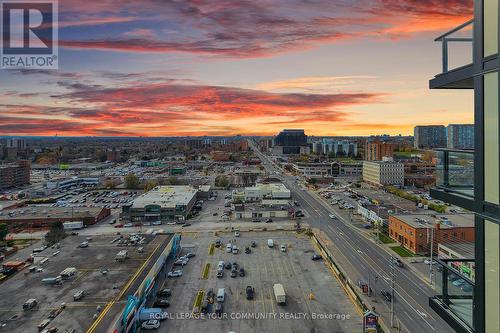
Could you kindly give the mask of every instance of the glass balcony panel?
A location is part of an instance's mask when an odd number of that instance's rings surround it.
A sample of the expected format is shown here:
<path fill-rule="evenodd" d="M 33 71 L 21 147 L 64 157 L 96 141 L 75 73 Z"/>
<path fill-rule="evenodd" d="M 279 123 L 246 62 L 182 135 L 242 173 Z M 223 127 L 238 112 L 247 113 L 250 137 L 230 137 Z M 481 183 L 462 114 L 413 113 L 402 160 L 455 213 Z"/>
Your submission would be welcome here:
<path fill-rule="evenodd" d="M 442 73 L 446 73 L 455 69 L 469 65 L 473 62 L 473 19 L 459 26 L 436 38 L 435 41 L 440 42 L 442 50 Z"/>
<path fill-rule="evenodd" d="M 437 150 L 436 180 L 436 186 L 449 192 L 460 194 L 472 198 L 474 197 L 474 151 L 470 150 L 462 150 L 441 149 Z"/>

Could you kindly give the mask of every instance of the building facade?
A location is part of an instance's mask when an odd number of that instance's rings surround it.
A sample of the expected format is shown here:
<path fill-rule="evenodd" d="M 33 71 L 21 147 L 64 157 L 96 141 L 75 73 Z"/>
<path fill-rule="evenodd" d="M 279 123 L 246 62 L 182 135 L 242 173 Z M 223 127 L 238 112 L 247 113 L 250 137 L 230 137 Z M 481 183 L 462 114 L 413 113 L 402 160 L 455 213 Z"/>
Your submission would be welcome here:
<path fill-rule="evenodd" d="M 15 163 L 0 165 L 0 189 L 15 187 L 17 187 L 29 184 L 30 182 L 31 165 L 29 161 L 23 161 L 25 160 Z"/>
<path fill-rule="evenodd" d="M 365 160 L 372 161 L 379 161 L 383 159 L 383 157 L 393 157 L 394 153 L 394 145 L 391 143 L 379 141 L 380 140 L 370 141 L 368 140 L 365 145 Z"/>
<path fill-rule="evenodd" d="M 404 164 L 396 162 L 388 161 L 363 161 L 363 181 L 379 186 L 392 185 L 399 186 L 403 186 L 404 182 Z"/>
<path fill-rule="evenodd" d="M 474 242 L 474 216 L 471 214 L 442 214 L 438 215 L 414 214 L 408 214 L 404 215 L 393 215 L 389 216 L 389 236 L 404 247 L 414 254 L 425 255 L 429 255 L 431 250 L 431 241 L 432 243 L 432 250 L 437 253 L 438 248 L 437 244 L 444 242 Z"/>
<path fill-rule="evenodd" d="M 446 147 L 447 143 L 446 134 L 446 127 L 443 125 L 432 125 L 428 126 L 416 126 L 414 129 L 414 147 L 418 149 L 424 149 L 439 148 Z"/>
<path fill-rule="evenodd" d="M 447 151 L 442 159 L 443 179 L 436 182 L 443 185 L 431 191 L 431 196 L 467 209 L 475 213 L 475 281 L 472 281 L 453 268 L 445 261 L 440 262 L 443 272 L 442 288 L 429 300 L 430 307 L 458 332 L 500 333 L 500 120 L 499 107 L 500 69 L 499 46 L 500 42 L 499 25 L 499 0 L 474 0 L 474 18 L 435 39 L 442 43 L 442 71 L 429 81 L 430 89 L 474 89 L 474 152 L 467 153 L 474 166 L 473 178 L 466 184 L 456 184 L 447 180 L 452 174 L 448 168 L 451 164 L 447 158 L 458 153 Z M 472 36 L 461 40 L 472 46 L 472 61 L 457 68 L 449 68 L 447 43 L 452 34 L 466 31 Z M 466 308 L 459 309 L 455 307 L 458 297 L 449 291 L 446 277 L 451 274 L 459 275 L 468 284 L 473 286 L 473 292 L 459 295 L 459 301 L 467 304 Z"/>
<path fill-rule="evenodd" d="M 305 134 L 303 129 L 285 129 L 276 136 L 274 140 L 274 146 L 280 147 L 275 151 L 284 155 L 293 154 L 299 154 L 305 151 L 303 147 L 307 147 L 307 136 Z"/>
<path fill-rule="evenodd" d="M 474 149 L 474 124 L 451 124 L 447 126 L 447 147 L 457 149 Z"/>

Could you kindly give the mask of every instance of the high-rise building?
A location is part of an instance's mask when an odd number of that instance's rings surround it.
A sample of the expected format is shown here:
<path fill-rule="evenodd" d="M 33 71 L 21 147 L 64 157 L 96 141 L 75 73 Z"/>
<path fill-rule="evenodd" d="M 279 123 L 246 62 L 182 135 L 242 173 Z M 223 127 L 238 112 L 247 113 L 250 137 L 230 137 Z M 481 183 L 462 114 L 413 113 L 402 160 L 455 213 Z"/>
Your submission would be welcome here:
<path fill-rule="evenodd" d="M 307 147 L 307 136 L 305 134 L 303 129 L 285 129 L 277 135 L 274 140 L 274 145 L 282 148 L 282 154 L 301 154 L 301 147 Z"/>
<path fill-rule="evenodd" d="M 446 147 L 446 129 L 444 125 L 431 125 L 429 126 L 415 126 L 414 131 L 414 147 L 418 149 L 439 148 Z"/>
<path fill-rule="evenodd" d="M 438 263 L 442 269 L 437 276 L 436 286 L 437 294 L 429 299 L 429 304 L 436 313 L 445 320 L 458 332 L 493 333 L 500 333 L 500 125 L 499 92 L 500 88 L 499 25 L 499 0 L 474 0 L 474 18 L 435 39 L 442 43 L 442 72 L 430 80 L 430 89 L 474 89 L 474 151 L 467 152 L 463 150 L 437 149 L 438 157 L 436 188 L 431 190 L 432 197 L 464 208 L 475 213 L 475 239 L 474 258 L 466 258 L 459 260 L 462 266 L 467 262 L 474 264 L 475 274 L 474 281 L 452 265 L 457 259 L 439 259 Z M 457 40 L 472 46 L 472 61 L 457 68 L 450 68 L 448 61 L 448 44 L 457 35 L 462 37 Z M 462 279 L 460 289 L 455 289 L 455 283 L 449 283 L 458 278 Z M 442 11 L 446 12 L 447 8 L 443 1 Z M 455 53 L 449 56 L 457 58 Z"/>
<path fill-rule="evenodd" d="M 341 156 L 349 156 L 356 157 L 358 154 L 358 148 L 357 143 L 346 141 L 339 141 L 331 139 L 325 138 L 324 137 L 322 145 L 323 149 L 323 153 L 327 155 L 332 155 L 336 157 Z"/>
<path fill-rule="evenodd" d="M 392 143 L 384 142 L 378 140 L 370 141 L 368 140 L 365 145 L 365 160 L 372 161 L 379 161 L 383 159 L 383 157 L 393 157 L 394 153 L 394 146 Z"/>
<path fill-rule="evenodd" d="M 474 149 L 474 124 L 451 124 L 447 126 L 447 147 L 457 149 Z"/>
<path fill-rule="evenodd" d="M 117 162 L 119 158 L 119 152 L 116 148 L 112 148 L 107 150 L 107 161 L 113 162 Z"/>
<path fill-rule="evenodd" d="M 7 140 L 7 148 L 15 148 L 19 150 L 23 150 L 26 149 L 26 143 L 25 139 L 15 138 L 11 138 Z"/>
<path fill-rule="evenodd" d="M 22 160 L 15 163 L 0 165 L 0 189 L 15 187 L 18 187 L 24 185 L 29 184 L 30 180 L 30 176 L 31 168 L 29 161 Z"/>

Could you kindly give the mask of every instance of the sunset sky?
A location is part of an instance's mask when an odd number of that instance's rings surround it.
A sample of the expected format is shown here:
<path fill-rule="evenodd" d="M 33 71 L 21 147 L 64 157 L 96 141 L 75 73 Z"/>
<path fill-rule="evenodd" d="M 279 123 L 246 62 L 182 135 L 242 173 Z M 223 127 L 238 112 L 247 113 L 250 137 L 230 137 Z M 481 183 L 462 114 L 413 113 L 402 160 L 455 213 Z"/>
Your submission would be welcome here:
<path fill-rule="evenodd" d="M 59 70 L 0 70 L 0 135 L 119 136 L 163 136 L 248 134 L 263 135 L 275 134 L 284 128 L 304 128 L 309 135 L 412 134 L 414 125 L 461 123 L 473 123 L 473 91 L 428 90 L 428 81 L 441 70 L 441 45 L 432 40 L 440 34 L 472 18 L 472 0 L 215 0 L 211 1 L 197 0 L 59 0 L 60 30 Z M 467 48 L 456 48 L 451 63 L 467 62 Z"/>

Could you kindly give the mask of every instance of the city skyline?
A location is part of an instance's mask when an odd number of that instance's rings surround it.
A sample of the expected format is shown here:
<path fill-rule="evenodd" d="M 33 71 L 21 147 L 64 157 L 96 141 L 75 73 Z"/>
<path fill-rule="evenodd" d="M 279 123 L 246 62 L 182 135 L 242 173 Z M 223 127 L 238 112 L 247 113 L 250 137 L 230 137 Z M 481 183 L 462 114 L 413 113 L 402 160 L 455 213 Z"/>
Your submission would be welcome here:
<path fill-rule="evenodd" d="M 126 3 L 108 0 L 89 7 L 81 0 L 60 1 L 60 70 L 0 70 L 0 135 L 85 136 L 133 136 L 274 135 L 282 128 L 303 128 L 312 135 L 337 136 L 383 134 L 411 134 L 415 125 L 446 124 L 451 119 L 458 123 L 472 123 L 473 96 L 470 92 L 428 91 L 427 82 L 439 69 L 440 46 L 431 40 L 439 34 L 472 18 L 472 1 L 452 0 L 442 9 L 440 1 L 384 1 L 278 2 L 255 1 L 207 2 L 171 2 L 167 4 L 149 0 Z"/>

